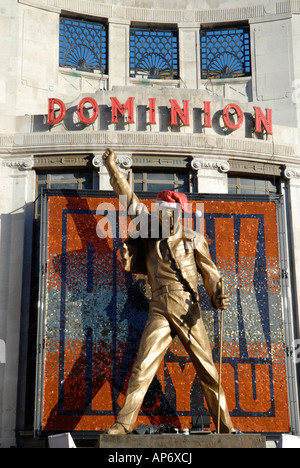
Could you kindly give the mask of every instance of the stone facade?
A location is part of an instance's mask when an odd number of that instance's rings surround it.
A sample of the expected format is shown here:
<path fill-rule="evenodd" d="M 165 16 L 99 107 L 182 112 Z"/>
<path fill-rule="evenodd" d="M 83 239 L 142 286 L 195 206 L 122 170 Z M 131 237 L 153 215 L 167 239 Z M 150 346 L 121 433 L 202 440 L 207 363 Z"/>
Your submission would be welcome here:
<path fill-rule="evenodd" d="M 129 157 L 129 164 L 122 164 L 127 171 L 135 156 L 186 157 L 196 177 L 196 189 L 201 193 L 227 193 L 230 165 L 235 162 L 248 164 L 248 174 L 255 174 L 255 165 L 261 164 L 281 169 L 281 185 L 285 200 L 288 230 L 286 240 L 290 254 L 288 263 L 290 300 L 294 307 L 295 321 L 294 339 L 300 334 L 300 232 L 299 209 L 300 187 L 300 62 L 297 55 L 300 45 L 300 0 L 276 2 L 261 0 L 206 0 L 200 4 L 195 0 L 168 1 L 164 0 L 2 0 L 0 28 L 2 38 L 0 88 L 0 211 L 1 215 L 0 238 L 0 345 L 4 350 L 0 356 L 0 447 L 16 445 L 16 431 L 24 432 L 27 343 L 30 315 L 30 275 L 32 264 L 33 203 L 36 197 L 36 167 L 50 167 L 50 159 L 59 156 L 61 167 L 77 167 L 85 155 L 92 155 L 94 168 L 99 172 L 99 190 L 109 190 L 108 177 L 99 157 L 108 146 L 113 147 L 123 161 Z M 200 58 L 200 27 L 226 24 L 250 24 L 252 73 L 250 77 L 202 80 Z M 178 29 L 180 78 L 176 80 L 156 80 L 129 77 L 129 31 L 132 24 L 173 26 Z M 83 17 L 104 19 L 109 29 L 108 57 L 108 74 L 92 73 L 59 67 L 59 21 L 62 12 Z M 92 97 L 99 106 L 99 117 L 87 126 L 81 122 L 76 111 L 79 102 L 86 97 Z M 243 123 L 237 131 L 224 126 L 223 109 L 233 102 L 243 111 Z M 66 116 L 59 124 L 47 125 L 48 101 L 51 97 L 59 99 L 66 104 Z M 266 109 L 273 109 L 273 134 L 254 131 L 255 107 L 259 107 L 266 116 Z M 134 123 L 127 123 L 128 112 L 119 118 L 119 123 L 112 123 L 111 107 L 114 96 L 122 106 L 133 96 Z M 189 124 L 178 114 L 178 125 L 170 125 L 171 100 L 176 100 L 182 113 L 185 100 L 189 102 Z M 204 122 L 204 102 L 210 102 L 212 125 L 207 127 Z M 149 123 L 149 99 L 155 99 L 155 123 Z M 299 420 L 294 420 L 294 431 L 299 431 Z M 293 386 L 297 400 L 297 386 Z"/>

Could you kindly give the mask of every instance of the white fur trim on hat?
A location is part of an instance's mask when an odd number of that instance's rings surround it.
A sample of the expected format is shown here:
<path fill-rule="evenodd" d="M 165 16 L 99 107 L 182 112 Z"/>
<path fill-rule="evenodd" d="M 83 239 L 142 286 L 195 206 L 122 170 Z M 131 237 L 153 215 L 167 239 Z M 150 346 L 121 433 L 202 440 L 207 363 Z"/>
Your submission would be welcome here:
<path fill-rule="evenodd" d="M 178 203 L 174 202 L 167 202 L 159 200 L 156 200 L 155 204 L 156 204 L 165 208 L 178 208 L 182 206 Z"/>

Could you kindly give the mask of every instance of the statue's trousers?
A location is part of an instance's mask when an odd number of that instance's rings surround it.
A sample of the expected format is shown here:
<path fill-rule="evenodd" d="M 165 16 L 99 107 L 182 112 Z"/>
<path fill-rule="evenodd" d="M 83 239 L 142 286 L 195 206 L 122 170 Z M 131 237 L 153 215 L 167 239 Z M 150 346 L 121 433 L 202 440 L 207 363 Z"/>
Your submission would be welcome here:
<path fill-rule="evenodd" d="M 217 370 L 213 362 L 210 344 L 202 319 L 199 304 L 193 301 L 191 293 L 178 285 L 171 286 L 162 288 L 154 294 L 150 304 L 149 317 L 142 336 L 138 353 L 130 378 L 124 405 L 119 414 L 117 421 L 121 423 L 127 430 L 132 431 L 145 395 L 173 338 L 177 335 L 187 351 L 196 370 L 207 403 L 208 409 L 217 427 L 218 400 L 218 386 L 219 378 Z M 220 406 L 221 410 L 220 432 L 225 433 L 230 433 L 233 427 L 228 410 L 224 393 L 221 388 Z"/>

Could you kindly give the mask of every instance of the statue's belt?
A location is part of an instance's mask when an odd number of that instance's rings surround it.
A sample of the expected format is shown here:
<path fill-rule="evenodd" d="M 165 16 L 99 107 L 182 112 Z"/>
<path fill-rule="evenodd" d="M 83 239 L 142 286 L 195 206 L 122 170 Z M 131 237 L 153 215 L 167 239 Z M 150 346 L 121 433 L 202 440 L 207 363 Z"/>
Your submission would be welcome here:
<path fill-rule="evenodd" d="M 164 286 L 163 286 L 157 290 L 152 293 L 152 298 L 154 299 L 159 296 L 165 294 L 167 294 L 173 291 L 181 291 L 192 292 L 186 285 L 182 284 L 178 283 L 180 284 L 175 283 L 177 284 L 172 284 Z"/>

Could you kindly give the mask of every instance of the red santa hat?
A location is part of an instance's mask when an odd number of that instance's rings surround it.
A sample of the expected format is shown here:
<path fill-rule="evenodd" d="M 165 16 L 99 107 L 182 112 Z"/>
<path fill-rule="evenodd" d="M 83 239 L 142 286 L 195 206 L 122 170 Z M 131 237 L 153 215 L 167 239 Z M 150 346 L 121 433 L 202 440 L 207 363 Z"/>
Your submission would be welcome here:
<path fill-rule="evenodd" d="M 158 193 L 156 201 L 156 205 L 157 204 L 166 208 L 177 208 L 181 207 L 182 211 L 185 211 L 186 213 L 190 213 L 188 205 L 188 201 L 187 196 L 183 193 L 174 192 L 169 190 L 165 190 Z"/>

